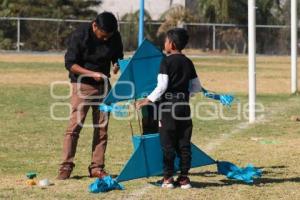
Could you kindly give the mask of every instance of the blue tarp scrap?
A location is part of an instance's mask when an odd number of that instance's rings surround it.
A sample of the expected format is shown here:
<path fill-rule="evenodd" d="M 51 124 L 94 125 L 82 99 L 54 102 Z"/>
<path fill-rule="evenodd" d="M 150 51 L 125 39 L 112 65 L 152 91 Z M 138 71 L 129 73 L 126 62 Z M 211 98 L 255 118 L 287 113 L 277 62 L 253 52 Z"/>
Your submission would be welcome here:
<path fill-rule="evenodd" d="M 96 193 L 107 192 L 113 190 L 124 190 L 124 186 L 119 183 L 115 180 L 110 177 L 112 176 L 105 176 L 105 177 L 101 179 L 97 178 L 90 186 L 89 184 L 89 191 L 92 193 Z"/>
<path fill-rule="evenodd" d="M 129 106 L 128 104 L 122 105 L 113 104 L 109 105 L 104 104 L 100 104 L 99 106 L 99 110 L 102 112 L 108 112 L 112 113 L 117 117 L 127 117 L 129 114 Z M 128 103 L 130 103 L 129 101 Z"/>
<path fill-rule="evenodd" d="M 256 178 L 260 178 L 262 175 L 262 170 L 255 168 L 252 164 L 248 164 L 245 168 L 242 168 L 238 167 L 232 163 L 224 161 L 220 162 L 217 162 L 218 172 L 219 173 L 224 175 L 228 177 L 226 178 L 238 180 L 242 181 L 246 183 L 253 183 L 255 177 Z"/>
<path fill-rule="evenodd" d="M 234 96 L 233 95 L 225 94 L 218 94 L 214 92 L 210 91 L 208 91 L 204 89 L 203 92 L 205 97 L 216 100 L 220 101 L 221 104 L 225 106 L 231 106 L 234 100 Z"/>

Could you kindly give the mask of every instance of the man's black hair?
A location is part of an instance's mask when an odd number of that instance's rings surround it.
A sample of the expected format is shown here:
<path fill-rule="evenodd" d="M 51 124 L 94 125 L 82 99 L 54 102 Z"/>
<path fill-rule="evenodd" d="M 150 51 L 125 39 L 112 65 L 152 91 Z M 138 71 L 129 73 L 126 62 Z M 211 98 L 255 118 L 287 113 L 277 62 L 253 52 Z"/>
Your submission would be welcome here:
<path fill-rule="evenodd" d="M 118 27 L 117 19 L 115 17 L 112 13 L 108 12 L 104 12 L 98 15 L 97 16 L 95 21 L 98 27 L 104 31 L 108 33 L 111 33 L 117 31 Z"/>
<path fill-rule="evenodd" d="M 187 44 L 189 40 L 189 36 L 186 30 L 182 28 L 173 28 L 175 29 L 171 29 L 167 32 L 166 36 L 169 40 L 175 44 L 177 50 L 182 51 L 180 50 L 184 49 Z"/>

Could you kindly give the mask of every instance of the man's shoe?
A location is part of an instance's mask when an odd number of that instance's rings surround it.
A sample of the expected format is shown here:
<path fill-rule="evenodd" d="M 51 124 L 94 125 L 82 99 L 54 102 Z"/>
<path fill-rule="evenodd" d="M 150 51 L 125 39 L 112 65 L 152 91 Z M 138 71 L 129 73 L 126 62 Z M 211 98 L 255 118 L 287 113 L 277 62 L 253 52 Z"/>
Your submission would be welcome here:
<path fill-rule="evenodd" d="M 179 187 L 180 186 L 181 189 L 188 189 L 192 188 L 190 181 L 191 180 L 187 177 L 189 176 L 179 176 L 176 181 L 176 183 Z"/>
<path fill-rule="evenodd" d="M 93 178 L 97 178 L 101 179 L 105 177 L 106 176 L 108 176 L 108 172 L 107 174 L 104 169 L 98 168 L 94 168 L 90 170 L 89 169 L 90 177 Z"/>
<path fill-rule="evenodd" d="M 75 163 L 63 163 L 60 168 L 59 171 L 58 175 L 56 179 L 60 180 L 64 180 L 69 179 L 75 165 L 73 164 Z"/>
<path fill-rule="evenodd" d="M 174 181 L 173 177 L 169 177 L 171 178 L 163 178 L 161 187 L 164 188 L 169 189 L 173 189 L 174 187 Z"/>

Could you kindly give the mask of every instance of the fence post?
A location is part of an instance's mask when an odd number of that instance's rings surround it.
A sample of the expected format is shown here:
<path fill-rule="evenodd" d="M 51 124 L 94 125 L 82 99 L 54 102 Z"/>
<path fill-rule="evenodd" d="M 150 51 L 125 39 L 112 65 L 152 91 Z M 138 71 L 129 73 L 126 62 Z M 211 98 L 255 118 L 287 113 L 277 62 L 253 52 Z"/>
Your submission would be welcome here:
<path fill-rule="evenodd" d="M 213 25 L 213 51 L 217 50 L 216 49 L 216 27 L 217 26 Z"/>
<path fill-rule="evenodd" d="M 20 18 L 17 18 L 17 52 L 20 52 Z"/>

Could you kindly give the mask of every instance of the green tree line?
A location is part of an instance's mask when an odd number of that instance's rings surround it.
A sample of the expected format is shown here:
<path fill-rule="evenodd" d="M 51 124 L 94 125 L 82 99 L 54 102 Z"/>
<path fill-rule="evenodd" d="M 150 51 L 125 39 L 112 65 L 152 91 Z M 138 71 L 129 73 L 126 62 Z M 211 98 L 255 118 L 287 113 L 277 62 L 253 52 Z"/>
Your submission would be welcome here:
<path fill-rule="evenodd" d="M 93 19 L 97 13 L 92 8 L 93 6 L 97 6 L 101 4 L 101 0 L 85 0 L 87 1 L 79 0 L 0 0 L 0 17 L 32 17 L 47 18 L 70 19 Z M 41 51 L 44 50 L 61 49 L 65 47 L 64 43 L 65 39 L 74 28 L 75 24 L 70 23 L 35 21 L 21 21 L 21 41 L 26 41 L 21 48 L 25 49 Z M 16 45 L 16 32 L 17 21 L 0 21 L 0 49 L 13 49 Z"/>
<path fill-rule="evenodd" d="M 161 25 L 147 25 L 147 21 L 152 21 L 150 14 L 146 12 L 145 19 L 146 23 L 145 34 L 147 38 L 157 43 L 161 42 L 165 32 L 170 28 L 184 25 L 190 22 L 217 23 L 229 23 L 247 25 L 247 6 L 248 0 L 193 0 L 188 3 L 186 7 L 180 6 L 173 7 L 160 16 Z M 0 0 L 0 17 L 38 17 L 68 19 L 94 19 L 96 12 L 92 8 L 101 4 L 102 0 Z M 22 49 L 37 50 L 59 50 L 65 48 L 64 42 L 69 33 L 79 24 L 71 23 L 32 21 L 22 21 L 21 26 L 21 40 L 23 43 Z M 256 0 L 257 24 L 272 25 L 288 25 L 290 22 L 290 0 Z M 247 28 L 218 28 L 216 33 L 218 40 L 218 48 L 232 52 L 245 52 L 247 48 Z M 263 52 L 276 46 L 279 48 L 278 52 L 284 53 L 287 49 L 289 37 L 289 29 L 257 29 L 258 52 Z M 138 18 L 139 11 L 122 16 L 120 19 L 129 23 L 120 25 L 120 29 L 126 50 L 134 50 L 137 46 Z M 16 45 L 16 21 L 0 21 L 0 49 L 13 49 Z M 205 49 L 211 50 L 212 32 L 212 27 L 198 27 L 188 26 L 192 40 L 190 48 L 197 48 L 200 43 L 206 45 L 200 45 Z"/>

